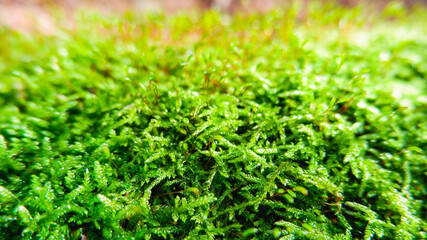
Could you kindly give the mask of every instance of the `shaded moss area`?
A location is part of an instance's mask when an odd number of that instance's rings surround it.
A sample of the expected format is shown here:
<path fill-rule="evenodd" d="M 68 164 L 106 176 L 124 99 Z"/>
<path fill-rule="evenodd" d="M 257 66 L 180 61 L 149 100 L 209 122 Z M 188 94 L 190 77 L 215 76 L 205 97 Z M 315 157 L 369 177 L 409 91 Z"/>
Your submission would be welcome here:
<path fill-rule="evenodd" d="M 77 29 L 60 31 L 56 36 L 27 35 L 3 29 L 0 34 L 0 238 L 42 239 L 79 238 L 82 233 L 90 239 L 234 239 L 238 238 L 275 239 L 418 239 L 426 238 L 426 198 L 427 88 L 427 32 L 421 27 L 426 20 L 427 9 L 406 10 L 393 4 L 372 16 L 361 7 L 346 9 L 312 3 L 304 21 L 298 18 L 299 8 L 297 4 L 285 10 L 259 15 L 222 15 L 216 12 L 170 16 L 160 14 L 140 15 L 129 13 L 121 18 L 106 18 L 94 13 L 80 14 Z"/>

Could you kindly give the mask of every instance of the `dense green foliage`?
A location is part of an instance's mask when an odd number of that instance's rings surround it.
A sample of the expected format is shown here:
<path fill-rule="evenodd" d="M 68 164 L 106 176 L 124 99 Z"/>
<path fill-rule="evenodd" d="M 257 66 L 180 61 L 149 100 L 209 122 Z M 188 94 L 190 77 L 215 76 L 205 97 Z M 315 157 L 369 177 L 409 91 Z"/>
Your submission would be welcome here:
<path fill-rule="evenodd" d="M 80 15 L 76 29 L 59 31 L 55 36 L 19 33 L 6 29 L 0 31 L 0 239 L 77 239 L 82 233 L 90 239 L 211 239 L 215 238 L 296 239 L 416 239 L 426 238 L 426 189 L 427 97 L 427 31 L 421 27 L 427 21 L 427 9 L 409 11 L 393 4 L 380 13 L 369 14 L 361 7 L 345 9 L 312 4 L 304 17 L 296 4 L 285 11 L 265 14 L 226 16 L 215 12 L 167 17 L 162 14 L 140 15 L 129 13 L 122 18 L 108 17 L 87 13 Z"/>

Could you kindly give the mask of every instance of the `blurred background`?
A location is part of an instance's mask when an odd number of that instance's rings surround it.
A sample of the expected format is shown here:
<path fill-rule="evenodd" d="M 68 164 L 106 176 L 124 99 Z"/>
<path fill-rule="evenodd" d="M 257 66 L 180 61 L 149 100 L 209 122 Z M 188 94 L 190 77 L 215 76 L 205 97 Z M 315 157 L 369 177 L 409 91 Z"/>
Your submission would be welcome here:
<path fill-rule="evenodd" d="M 134 11 L 142 13 L 148 11 L 162 11 L 167 14 L 172 14 L 181 11 L 205 11 L 213 8 L 227 13 L 244 12 L 263 12 L 282 7 L 290 4 L 297 0 L 0 0 L 0 27 L 8 27 L 20 31 L 38 31 L 46 33 L 50 33 L 54 32 L 58 23 L 58 15 L 62 20 L 61 24 L 66 25 L 72 25 L 72 17 L 75 12 L 95 10 L 106 14 L 115 13 L 123 13 L 127 11 Z M 348 7 L 353 7 L 361 3 L 372 8 L 376 8 L 380 9 L 392 1 L 389 0 L 317 0 L 325 4 L 335 3 Z M 399 2 L 410 8 L 417 4 L 427 4 L 427 0 L 403 0 Z M 302 4 L 306 4 L 311 0 L 298 0 Z"/>

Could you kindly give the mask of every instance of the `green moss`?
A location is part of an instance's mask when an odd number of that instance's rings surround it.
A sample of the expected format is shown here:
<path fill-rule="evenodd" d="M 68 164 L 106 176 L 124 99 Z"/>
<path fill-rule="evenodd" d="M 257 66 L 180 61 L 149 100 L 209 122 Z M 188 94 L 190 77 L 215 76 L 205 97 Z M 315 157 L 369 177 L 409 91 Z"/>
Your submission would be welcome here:
<path fill-rule="evenodd" d="M 372 16 L 361 7 L 346 9 L 319 6 L 314 3 L 309 6 L 306 19 L 301 21 L 297 4 L 286 10 L 262 14 L 228 16 L 213 12 L 198 14 L 167 16 L 161 14 L 141 15 L 129 13 L 123 18 L 105 18 L 95 14 L 81 14 L 75 31 L 64 30 L 53 36 L 25 35 L 4 28 L 0 33 L 0 237 L 32 239 L 78 238 L 81 233 L 92 239 L 147 239 L 152 238 L 183 239 L 244 238 L 267 239 L 418 239 L 426 238 L 426 143 L 427 129 L 426 122 L 427 32 L 421 27 L 427 19 L 427 9 L 406 10 L 393 5 Z"/>

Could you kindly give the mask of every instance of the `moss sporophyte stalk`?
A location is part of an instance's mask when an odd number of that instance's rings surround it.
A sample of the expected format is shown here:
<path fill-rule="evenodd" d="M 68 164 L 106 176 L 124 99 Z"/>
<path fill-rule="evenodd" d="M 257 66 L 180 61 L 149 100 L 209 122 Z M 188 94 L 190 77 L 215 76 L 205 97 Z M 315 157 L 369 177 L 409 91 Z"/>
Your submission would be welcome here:
<path fill-rule="evenodd" d="M 312 2 L 307 9 L 306 21 L 298 20 L 299 4 L 294 4 L 287 9 L 261 14 L 238 14 L 230 16 L 213 11 L 183 15 L 148 14 L 104 17 L 87 13 L 77 16 L 75 30 L 62 30 L 54 36 L 18 33 L 9 28 L 0 31 L 0 239 L 78 239 L 83 235 L 88 239 L 241 239 L 426 239 L 426 188 L 427 84 L 427 31 L 422 27 L 427 18 L 427 11 L 423 6 L 413 10 L 391 5 L 373 15 L 361 7 L 349 8 L 333 7 Z M 158 37 L 157 32 L 167 33 L 167 37 Z"/>

